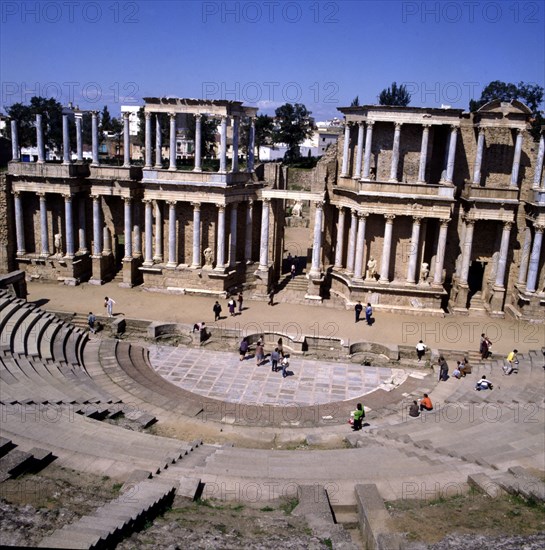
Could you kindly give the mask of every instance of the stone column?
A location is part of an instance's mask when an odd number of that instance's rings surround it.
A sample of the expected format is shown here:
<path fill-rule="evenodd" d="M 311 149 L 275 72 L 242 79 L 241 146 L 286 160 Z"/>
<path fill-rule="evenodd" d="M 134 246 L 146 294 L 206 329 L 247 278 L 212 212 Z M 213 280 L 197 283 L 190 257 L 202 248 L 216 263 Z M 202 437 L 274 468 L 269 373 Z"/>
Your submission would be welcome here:
<path fill-rule="evenodd" d="M 341 206 L 337 206 L 338 210 L 338 218 L 337 235 L 335 251 L 335 263 L 334 267 L 338 269 L 342 268 L 343 247 L 344 241 L 344 234 L 345 212 L 344 208 Z"/>
<path fill-rule="evenodd" d="M 92 197 L 93 201 L 93 255 L 97 257 L 101 255 L 102 251 L 102 241 L 103 233 L 102 229 L 101 212 L 101 199 L 99 195 L 95 195 Z"/>
<path fill-rule="evenodd" d="M 38 163 L 45 163 L 45 149 L 43 135 L 42 118 L 42 114 L 36 114 L 36 123 L 37 145 Z"/>
<path fill-rule="evenodd" d="M 412 284 L 416 283 L 416 271 L 418 254 L 420 231 L 421 224 L 422 218 L 417 216 L 413 216 L 413 221 L 411 241 L 410 248 L 408 268 L 407 277 L 407 283 Z"/>
<path fill-rule="evenodd" d="M 140 211 L 139 202 L 135 201 L 133 209 L 133 234 L 134 238 L 133 257 L 142 257 L 142 234 L 140 220 Z"/>
<path fill-rule="evenodd" d="M 65 223 L 66 245 L 66 258 L 74 258 L 74 244 L 73 225 L 72 202 L 72 195 L 64 195 L 65 205 Z"/>
<path fill-rule="evenodd" d="M 529 262 L 529 269 L 526 287 L 526 291 L 531 293 L 535 292 L 539 267 L 539 263 L 544 229 L 545 231 L 545 226 L 536 224 L 534 227 L 535 232 L 533 244 Z"/>
<path fill-rule="evenodd" d="M 463 246 L 461 267 L 460 280 L 460 284 L 467 286 L 469 268 L 471 256 L 474 230 L 475 220 L 466 220 L 465 224 L 466 226 L 465 233 L 465 237 Z"/>
<path fill-rule="evenodd" d="M 357 240 L 355 261 L 354 274 L 354 279 L 362 280 L 363 276 L 363 265 L 364 255 L 365 241 L 366 219 L 369 213 L 359 212 L 358 215 L 358 223 Z"/>
<path fill-rule="evenodd" d="M 159 113 L 155 115 L 156 120 L 156 124 L 155 147 L 155 169 L 162 169 L 162 142 L 161 125 Z"/>
<path fill-rule="evenodd" d="M 69 129 L 69 121 L 68 114 L 62 114 L 62 125 L 63 147 L 63 165 L 71 164 L 70 138 Z"/>
<path fill-rule="evenodd" d="M 316 276 L 320 276 L 321 272 L 320 267 L 322 240 L 323 203 L 320 201 L 315 203 L 315 217 L 313 241 L 312 261 L 310 275 Z"/>
<path fill-rule="evenodd" d="M 392 241 L 393 225 L 393 221 L 396 215 L 390 214 L 385 214 L 385 227 L 383 249 L 382 259 L 381 266 L 381 272 L 379 282 L 384 283 L 389 283 L 389 269 L 391 250 Z"/>
<path fill-rule="evenodd" d="M 48 235 L 47 213 L 46 194 L 44 193 L 36 193 L 39 197 L 40 207 L 40 224 L 41 246 L 41 256 L 46 257 L 50 255 Z"/>
<path fill-rule="evenodd" d="M 80 196 L 78 202 L 78 254 L 86 254 L 88 251 L 86 244 L 86 211 L 85 196 Z"/>
<path fill-rule="evenodd" d="M 144 266 L 149 266 L 153 265 L 153 210 L 152 201 L 149 199 L 144 199 L 145 209 L 145 249 Z"/>
<path fill-rule="evenodd" d="M 11 127 L 11 131 L 12 153 L 12 161 L 19 162 L 20 158 L 20 154 L 18 140 L 18 132 L 17 123 L 14 119 L 10 121 Z"/>
<path fill-rule="evenodd" d="M 362 160 L 364 141 L 364 121 L 359 121 L 358 124 L 358 136 L 356 156 L 356 165 L 355 174 L 352 176 L 356 179 L 360 179 L 361 177 L 362 164 Z"/>
<path fill-rule="evenodd" d="M 159 263 L 163 262 L 163 219 L 161 207 L 158 200 L 155 204 L 155 254 L 153 260 Z"/>
<path fill-rule="evenodd" d="M 524 242 L 522 250 L 519 270 L 518 281 L 517 281 L 519 285 L 525 285 L 527 275 L 528 265 L 532 243 L 532 237 L 531 228 L 528 226 L 526 226 L 525 231 L 525 235 Z"/>
<path fill-rule="evenodd" d="M 506 266 L 507 264 L 507 258 L 509 247 L 510 234 L 512 223 L 510 222 L 505 222 L 503 226 L 502 238 L 501 239 L 500 251 L 496 273 L 496 277 L 494 286 L 499 289 L 503 289 L 504 287 Z"/>
<path fill-rule="evenodd" d="M 253 203 L 254 201 L 250 199 L 247 203 L 246 213 L 245 234 L 245 260 L 247 264 L 252 263 L 252 256 L 253 216 Z"/>
<path fill-rule="evenodd" d="M 201 205 L 198 201 L 193 203 L 191 203 L 193 207 L 193 237 L 192 256 L 193 254 L 192 263 L 191 267 L 196 268 L 202 267 L 201 266 Z"/>
<path fill-rule="evenodd" d="M 176 227 L 176 201 L 165 201 L 169 206 L 169 224 L 168 247 L 168 259 L 167 268 L 175 268 L 177 265 L 177 250 Z"/>
<path fill-rule="evenodd" d="M 145 162 L 144 169 L 151 169 L 152 165 L 152 147 L 151 124 L 151 112 L 145 111 L 144 116 L 145 114 Z"/>
<path fill-rule="evenodd" d="M 262 218 L 261 225 L 260 248 L 260 258 L 259 271 L 268 271 L 269 245 L 269 219 L 270 199 L 266 198 L 262 202 Z"/>
<path fill-rule="evenodd" d="M 440 219 L 440 229 L 438 243 L 437 247 L 435 267 L 433 284 L 438 286 L 442 285 L 442 276 L 446 246 L 447 235 L 449 219 Z"/>
<path fill-rule="evenodd" d="M 353 273 L 354 271 L 355 256 L 356 240 L 357 216 L 356 210 L 351 210 L 351 223 L 349 231 L 349 235 L 347 257 L 347 262 L 346 269 L 348 273 Z"/>
<path fill-rule="evenodd" d="M 26 254 L 25 246 L 24 225 L 22 198 L 21 194 L 18 190 L 13 192 L 14 198 L 14 202 L 16 233 L 16 238 L 17 250 L 16 254 L 18 257 Z"/>
<path fill-rule="evenodd" d="M 348 177 L 349 148 L 350 142 L 350 122 L 345 122 L 344 140 L 343 151 L 342 168 L 341 173 L 341 177 Z"/>
<path fill-rule="evenodd" d="M 233 143 L 232 172 L 234 173 L 238 172 L 238 165 L 239 143 L 239 116 L 233 116 Z"/>
<path fill-rule="evenodd" d="M 107 226 L 105 224 L 103 227 L 103 249 L 102 254 L 106 256 L 112 254 L 112 250 L 111 245 L 112 245 L 110 232 Z"/>
<path fill-rule="evenodd" d="M 122 113 L 123 117 L 123 144 L 124 158 L 123 167 L 130 167 L 131 163 L 130 154 L 130 132 L 129 113 L 127 112 Z"/>
<path fill-rule="evenodd" d="M 216 269 L 220 269 L 220 270 L 225 268 L 225 205 L 217 204 L 218 211 L 217 230 L 217 251 L 216 256 L 217 258 Z"/>
<path fill-rule="evenodd" d="M 390 177 L 389 181 L 393 183 L 398 182 L 397 176 L 399 161 L 400 135 L 402 123 L 394 123 L 395 127 L 393 145 L 391 166 Z"/>
<path fill-rule="evenodd" d="M 362 177 L 363 180 L 369 181 L 370 169 L 371 156 L 372 150 L 372 138 L 374 121 L 367 121 L 367 130 L 365 144 L 364 165 Z"/>
<path fill-rule="evenodd" d="M 92 161 L 91 166 L 99 166 L 99 147 L 98 124 L 98 111 L 91 111 L 92 131 Z"/>
<path fill-rule="evenodd" d="M 250 174 L 254 172 L 255 143 L 255 117 L 250 117 L 250 123 L 248 145 L 248 149 L 247 170 Z"/>
<path fill-rule="evenodd" d="M 538 153 L 537 157 L 533 183 L 534 188 L 539 188 L 541 184 L 541 177 L 543 169 L 544 158 L 545 148 L 545 137 L 543 133 L 541 133 L 540 137 Z M 13 120 L 12 122 L 12 136 L 13 134 Z M 545 179 L 544 184 L 545 186 Z"/>
<path fill-rule="evenodd" d="M 510 185 L 514 186 L 518 186 L 518 179 L 523 139 L 523 134 L 524 130 L 518 128 L 517 133 L 514 156 L 513 160 L 511 176 Z"/>
<path fill-rule="evenodd" d="M 457 137 L 458 127 L 453 125 L 452 124 L 451 129 L 448 153 L 447 165 L 446 176 L 446 183 L 453 183 L 453 174 L 455 162 L 455 158 Z"/>
<path fill-rule="evenodd" d="M 230 231 L 229 263 L 229 268 L 234 268 L 236 265 L 237 239 L 237 218 L 238 206 L 236 203 L 232 203 L 231 206 Z"/>
<path fill-rule="evenodd" d="M 169 167 L 168 169 L 172 171 L 176 170 L 176 113 L 169 113 L 170 123 L 169 146 Z"/>
<path fill-rule="evenodd" d="M 220 132 L 220 159 L 219 172 L 222 173 L 226 172 L 226 155 L 227 145 L 226 143 L 227 139 L 226 133 L 227 127 L 227 119 L 226 115 L 221 117 Z"/>
<path fill-rule="evenodd" d="M 485 137 L 485 129 L 481 127 L 478 131 L 478 137 L 476 158 L 475 163 L 473 177 L 473 184 L 479 185 L 481 181 L 481 170 L 483 157 Z"/>
<path fill-rule="evenodd" d="M 429 137 L 430 125 L 428 124 L 424 124 L 423 127 L 421 146 L 419 167 L 418 182 L 416 182 L 423 184 L 427 182 L 425 177 L 426 173 L 427 153 Z"/>
<path fill-rule="evenodd" d="M 195 116 L 195 141 L 194 164 L 194 172 L 202 172 L 202 154 L 201 150 L 202 140 L 202 115 L 198 113 Z M 198 260 L 198 264 L 200 267 L 200 256 Z"/>
<path fill-rule="evenodd" d="M 124 260 L 130 260 L 132 257 L 132 212 L 131 203 L 132 199 L 129 197 L 123 197 L 124 205 L 124 238 L 125 242 L 124 247 Z"/>
<path fill-rule="evenodd" d="M 83 162 L 83 138 L 82 133 L 83 113 L 79 112 L 75 114 L 76 139 L 77 161 L 79 162 Z"/>

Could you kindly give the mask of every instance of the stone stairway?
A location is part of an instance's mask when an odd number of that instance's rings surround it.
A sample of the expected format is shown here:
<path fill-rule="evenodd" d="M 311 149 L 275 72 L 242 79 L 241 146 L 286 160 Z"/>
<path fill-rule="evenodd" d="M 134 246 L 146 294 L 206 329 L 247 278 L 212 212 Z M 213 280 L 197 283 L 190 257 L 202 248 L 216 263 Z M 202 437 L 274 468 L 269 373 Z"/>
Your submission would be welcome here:
<path fill-rule="evenodd" d="M 52 462 L 55 458 L 51 452 L 45 449 L 34 447 L 27 451 L 23 450 L 10 439 L 4 437 L 0 437 L 0 483 L 8 479 L 13 478 L 26 473 L 33 473 L 39 471 Z"/>

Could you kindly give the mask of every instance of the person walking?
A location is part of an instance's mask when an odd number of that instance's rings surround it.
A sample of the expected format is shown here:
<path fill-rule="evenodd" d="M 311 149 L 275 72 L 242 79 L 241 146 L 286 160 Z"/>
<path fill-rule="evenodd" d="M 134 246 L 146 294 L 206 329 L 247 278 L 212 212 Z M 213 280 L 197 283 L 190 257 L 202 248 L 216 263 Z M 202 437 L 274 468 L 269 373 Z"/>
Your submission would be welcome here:
<path fill-rule="evenodd" d="M 95 315 L 91 312 L 89 312 L 88 319 L 87 319 L 90 332 L 94 334 L 96 333 L 96 329 L 95 325 L 96 323 L 96 319 Z"/>
<path fill-rule="evenodd" d="M 104 307 L 106 308 L 108 317 L 113 317 L 113 306 L 116 302 L 113 299 L 106 296 L 105 298 Z"/>
<path fill-rule="evenodd" d="M 215 321 L 217 321 L 220 319 L 220 315 L 222 310 L 221 306 L 218 301 L 216 301 L 213 307 L 213 311 L 215 316 Z"/>
<path fill-rule="evenodd" d="M 290 271 L 291 275 L 291 279 L 292 281 L 295 277 L 296 273 L 296 268 L 295 264 L 292 264 L 291 267 Z"/>
<path fill-rule="evenodd" d="M 278 351 L 282 358 L 284 357 L 283 342 L 283 341 L 282 337 L 280 337 L 277 342 L 277 346 Z"/>
<path fill-rule="evenodd" d="M 248 351 L 248 341 L 246 337 L 244 337 L 241 342 L 239 348 L 240 357 L 240 361 L 242 361 L 245 359 L 247 351 Z"/>
<path fill-rule="evenodd" d="M 448 365 L 444 357 L 441 355 L 438 362 L 440 368 L 439 377 L 439 381 L 446 381 L 448 378 L 448 369 L 449 371 Z"/>
<path fill-rule="evenodd" d="M 238 313 L 241 314 L 243 305 L 243 296 L 242 292 L 238 294 L 237 302 L 238 300 Z"/>
<path fill-rule="evenodd" d="M 418 358 L 418 362 L 420 362 L 422 358 L 425 354 L 427 347 L 423 342 L 421 339 L 417 344 L 416 346 L 416 350 Z"/>
<path fill-rule="evenodd" d="M 270 289 L 272 290 L 269 293 L 269 298 L 268 305 L 273 306 L 274 304 L 274 290 Z"/>
<path fill-rule="evenodd" d="M 232 297 L 228 302 L 228 306 L 229 312 L 231 316 L 235 316 L 235 312 L 236 304 L 235 300 Z"/>
<path fill-rule="evenodd" d="M 287 368 L 289 365 L 288 359 L 285 357 L 284 357 L 281 362 L 282 372 L 282 376 L 283 378 L 287 377 L 288 373 L 287 372 Z"/>
<path fill-rule="evenodd" d="M 256 345 L 255 355 L 256 359 L 256 366 L 260 366 L 264 359 L 264 348 L 263 344 L 261 340 L 258 340 L 257 344 Z"/>
<path fill-rule="evenodd" d="M 272 372 L 276 372 L 278 369 L 278 362 L 280 359 L 280 355 L 278 349 L 279 348 L 275 348 L 270 357 L 271 359 L 271 366 Z"/>
<path fill-rule="evenodd" d="M 518 349 L 513 349 L 507 356 L 506 361 L 507 359 L 507 364 L 502 367 L 505 375 L 509 375 L 514 372 L 518 373 L 518 367 L 519 361 L 517 357 Z"/>
<path fill-rule="evenodd" d="M 372 316 L 373 312 L 372 307 L 370 303 L 367 303 L 367 305 L 365 311 L 366 321 L 369 326 L 372 324 Z"/>
<path fill-rule="evenodd" d="M 355 314 L 355 323 L 358 323 L 360 319 L 360 316 L 363 310 L 363 305 L 362 307 L 361 301 L 358 301 L 354 308 Z"/>

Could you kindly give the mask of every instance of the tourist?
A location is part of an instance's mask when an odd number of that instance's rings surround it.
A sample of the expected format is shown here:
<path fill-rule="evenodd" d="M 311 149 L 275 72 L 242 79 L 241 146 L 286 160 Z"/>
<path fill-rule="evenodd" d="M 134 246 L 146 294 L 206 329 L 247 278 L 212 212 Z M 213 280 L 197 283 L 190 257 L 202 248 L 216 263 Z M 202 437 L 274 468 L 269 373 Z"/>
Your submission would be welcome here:
<path fill-rule="evenodd" d="M 113 317 L 113 306 L 116 302 L 113 299 L 106 296 L 105 299 L 104 306 L 107 310 L 108 317 Z"/>
<path fill-rule="evenodd" d="M 240 361 L 242 361 L 245 359 L 248 348 L 249 347 L 247 338 L 245 337 L 244 337 L 241 342 L 239 348 L 240 357 Z"/>
<path fill-rule="evenodd" d="M 448 365 L 444 357 L 441 355 L 439 359 L 438 364 L 440 368 L 439 377 L 439 381 L 444 381 L 448 380 L 449 376 L 448 375 L 448 369 L 449 371 Z"/>
<path fill-rule="evenodd" d="M 366 321 L 368 325 L 371 325 L 372 323 L 372 313 L 373 313 L 371 304 L 369 303 L 368 302 L 365 310 L 366 320 Z"/>
<path fill-rule="evenodd" d="M 272 288 L 271 291 L 269 293 L 269 298 L 268 305 L 273 306 L 274 304 L 274 291 Z"/>
<path fill-rule="evenodd" d="M 232 298 L 231 298 L 228 303 L 228 306 L 229 312 L 231 316 L 235 316 L 235 312 L 236 304 L 234 299 Z"/>
<path fill-rule="evenodd" d="M 468 360 L 465 356 L 463 360 L 459 362 L 459 369 L 463 378 L 464 377 L 468 374 L 471 374 L 472 370 L 472 368 Z"/>
<path fill-rule="evenodd" d="M 484 390 L 493 389 L 493 386 L 491 382 L 487 379 L 486 379 L 485 375 L 482 375 L 482 377 L 477 383 L 475 387 L 475 390 L 479 391 Z"/>
<path fill-rule="evenodd" d="M 361 312 L 363 311 L 363 307 L 361 303 L 361 301 L 358 301 L 354 308 L 355 314 L 355 323 L 358 323 L 360 319 Z"/>
<path fill-rule="evenodd" d="M 288 359 L 285 357 L 284 357 L 281 362 L 282 372 L 282 377 L 284 378 L 288 376 L 287 369 L 287 368 L 289 365 Z"/>
<path fill-rule="evenodd" d="M 296 272 L 296 268 L 295 264 L 292 264 L 291 267 L 291 279 L 293 280 L 295 278 Z"/>
<path fill-rule="evenodd" d="M 517 356 L 519 350 L 515 349 L 508 354 L 506 359 L 508 364 L 503 366 L 504 375 L 509 375 L 513 373 L 513 372 L 518 373 L 518 366 L 519 362 Z"/>
<path fill-rule="evenodd" d="M 488 337 L 483 333 L 481 335 L 480 344 L 480 348 L 479 350 L 481 354 L 481 360 L 485 360 L 490 356 L 491 352 L 491 348 L 492 344 Z"/>
<path fill-rule="evenodd" d="M 278 369 L 278 361 L 280 360 L 280 356 L 278 348 L 275 348 L 270 357 L 271 361 L 271 367 L 273 372 L 276 372 Z"/>
<path fill-rule="evenodd" d="M 417 401 L 415 399 L 411 405 L 410 404 L 409 411 L 409 416 L 413 417 L 417 417 L 421 414 L 420 413 Z"/>
<path fill-rule="evenodd" d="M 238 311 L 240 315 L 242 311 L 243 301 L 243 296 L 242 292 L 238 294 L 237 302 L 238 300 Z"/>
<path fill-rule="evenodd" d="M 89 312 L 88 319 L 87 319 L 90 332 L 94 334 L 96 333 L 95 322 L 96 324 L 96 319 L 95 315 L 91 312 Z"/>
<path fill-rule="evenodd" d="M 432 402 L 427 393 L 426 394 L 425 392 L 423 397 L 420 401 L 420 411 L 425 411 L 423 410 L 429 411 L 433 410 L 433 407 Z"/>
<path fill-rule="evenodd" d="M 424 341 L 420 340 L 419 341 L 416 346 L 416 350 L 418 358 L 419 363 L 425 354 L 427 347 L 423 342 Z"/>
<path fill-rule="evenodd" d="M 460 361 L 458 361 L 456 366 L 452 374 L 453 377 L 457 379 L 460 379 L 462 376 L 461 366 L 464 364 Z"/>
<path fill-rule="evenodd" d="M 282 337 L 280 337 L 277 342 L 277 347 L 278 351 L 282 358 L 283 356 L 284 358 L 283 341 Z"/>
<path fill-rule="evenodd" d="M 365 417 L 365 413 L 363 407 L 361 403 L 358 403 L 356 409 L 353 414 L 353 430 L 356 431 L 362 429 L 362 424 L 363 420 Z"/>
<path fill-rule="evenodd" d="M 213 311 L 215 316 L 215 321 L 221 320 L 219 319 L 221 318 L 220 315 L 222 310 L 221 306 L 218 301 L 216 301 L 213 307 Z"/>
<path fill-rule="evenodd" d="M 256 366 L 260 366 L 264 359 L 265 358 L 264 353 L 264 347 L 262 342 L 261 339 L 257 341 L 255 353 L 256 361 Z"/>

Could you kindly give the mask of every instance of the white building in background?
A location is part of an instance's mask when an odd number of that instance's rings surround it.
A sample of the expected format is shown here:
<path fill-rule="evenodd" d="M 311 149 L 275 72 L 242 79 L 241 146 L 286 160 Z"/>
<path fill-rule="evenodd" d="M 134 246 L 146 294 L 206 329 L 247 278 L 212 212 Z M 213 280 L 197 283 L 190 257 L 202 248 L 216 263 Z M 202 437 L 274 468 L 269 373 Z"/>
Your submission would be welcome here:
<path fill-rule="evenodd" d="M 138 105 L 130 105 L 132 106 L 125 105 L 121 105 L 121 120 L 125 112 L 129 113 L 129 132 L 131 136 L 136 136 L 139 130 L 140 124 L 138 113 L 142 106 Z"/>

